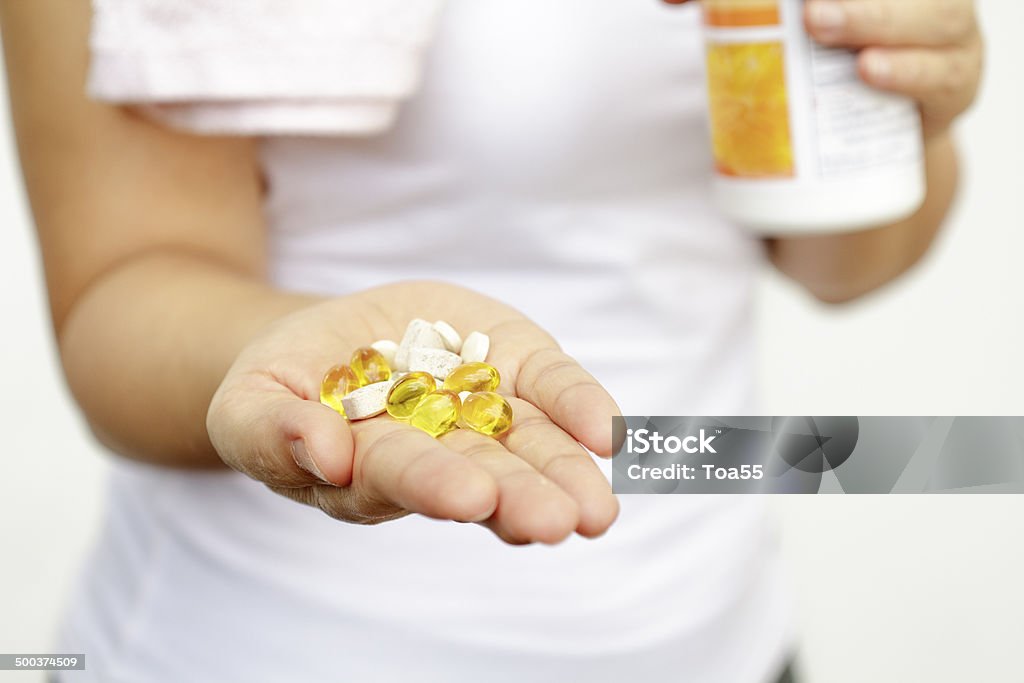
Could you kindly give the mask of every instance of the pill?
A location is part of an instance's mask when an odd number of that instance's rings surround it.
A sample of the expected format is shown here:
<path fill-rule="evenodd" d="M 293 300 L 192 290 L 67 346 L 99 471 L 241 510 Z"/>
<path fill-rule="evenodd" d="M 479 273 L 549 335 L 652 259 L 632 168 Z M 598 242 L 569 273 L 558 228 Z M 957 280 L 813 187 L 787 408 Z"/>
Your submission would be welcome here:
<path fill-rule="evenodd" d="M 379 340 L 371 344 L 371 348 L 375 349 L 382 355 L 389 366 L 393 369 L 395 368 L 395 355 L 399 345 L 394 340 L 385 339 L 383 340 Z"/>
<path fill-rule="evenodd" d="M 475 362 L 482 362 L 486 360 L 489 350 L 489 337 L 485 334 L 473 331 L 465 339 L 462 346 L 461 351 L 462 360 L 466 363 Z"/>
<path fill-rule="evenodd" d="M 471 362 L 460 365 L 447 375 L 444 380 L 443 388 L 457 393 L 465 391 L 478 392 L 493 391 L 497 389 L 500 383 L 500 376 L 496 368 L 483 362 Z"/>
<path fill-rule="evenodd" d="M 407 374 L 393 384 L 386 397 L 386 409 L 389 415 L 400 420 L 407 420 L 422 398 L 436 389 L 436 382 L 433 376 L 425 372 L 412 372 Z"/>
<path fill-rule="evenodd" d="M 350 366 L 362 386 L 388 380 L 391 375 L 391 370 L 383 355 L 371 347 L 362 347 L 353 352 L 350 362 Z"/>
<path fill-rule="evenodd" d="M 457 367 L 462 364 L 461 356 L 445 350 L 432 348 L 414 348 L 409 353 L 409 370 L 426 372 L 442 380 Z"/>
<path fill-rule="evenodd" d="M 463 342 L 461 337 L 455 329 L 448 323 L 444 321 L 436 321 L 433 325 L 434 329 L 438 332 L 442 339 L 446 349 L 454 353 L 460 353 L 461 347 Z"/>
<path fill-rule="evenodd" d="M 332 408 L 341 414 L 346 415 L 342 404 L 342 398 L 360 386 L 359 380 L 348 365 L 336 365 L 328 370 L 321 383 L 320 394 L 320 402 Z"/>
<path fill-rule="evenodd" d="M 399 371 L 408 372 L 408 350 L 400 346 L 398 347 L 395 354 L 394 368 Z"/>
<path fill-rule="evenodd" d="M 425 395 L 418 403 L 410 415 L 409 424 L 435 437 L 442 435 L 455 428 L 459 421 L 461 405 L 459 398 L 455 393 L 443 390 L 438 390 Z"/>
<path fill-rule="evenodd" d="M 488 436 L 497 437 L 509 430 L 512 424 L 513 416 L 512 408 L 506 399 L 499 394 L 491 391 L 471 393 L 463 402 L 459 425 Z"/>
<path fill-rule="evenodd" d="M 386 399 L 392 384 L 389 380 L 368 384 L 356 389 L 341 399 L 345 415 L 351 420 L 358 420 L 372 417 L 383 413 L 386 408 Z"/>
<path fill-rule="evenodd" d="M 413 319 L 407 327 L 395 355 L 395 365 L 397 369 L 405 371 L 410 370 L 409 363 L 409 354 L 413 348 L 422 348 L 445 349 L 444 340 L 430 322 L 420 319 Z"/>

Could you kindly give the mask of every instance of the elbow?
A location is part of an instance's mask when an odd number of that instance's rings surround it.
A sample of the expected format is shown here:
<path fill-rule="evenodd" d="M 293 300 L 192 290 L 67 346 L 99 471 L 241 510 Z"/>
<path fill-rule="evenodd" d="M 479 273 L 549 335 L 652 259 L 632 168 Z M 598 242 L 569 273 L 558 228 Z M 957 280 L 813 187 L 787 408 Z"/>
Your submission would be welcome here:
<path fill-rule="evenodd" d="M 862 301 L 902 280 L 916 269 L 924 260 L 926 250 L 922 249 L 888 268 L 860 269 L 844 272 L 840 268 L 830 277 L 804 278 L 795 278 L 805 291 L 819 303 L 829 307 L 842 307 Z"/>
<path fill-rule="evenodd" d="M 66 387 L 84 423 L 97 443 L 108 451 L 129 457 L 134 457 L 133 449 L 121 434 L 116 420 L 112 420 L 111 412 L 106 405 L 105 395 L 113 391 L 118 384 L 109 377 L 101 382 L 97 371 L 103 364 L 96 354 L 86 352 L 78 342 L 73 325 L 61 325 L 57 331 L 58 350 Z"/>
<path fill-rule="evenodd" d="M 905 223 L 841 236 L 808 238 L 800 240 L 776 240 L 770 244 L 769 258 L 777 270 L 800 286 L 819 303 L 832 307 L 846 306 L 860 301 L 903 279 L 921 265 L 932 246 L 941 221 L 924 222 Z"/>
<path fill-rule="evenodd" d="M 802 289 L 818 303 L 824 306 L 837 308 L 845 307 L 863 300 L 883 289 L 892 279 L 854 277 L 835 277 L 831 278 L 801 279 L 793 278 Z"/>
<path fill-rule="evenodd" d="M 151 387 L 147 387 L 147 378 L 129 370 L 131 351 L 118 344 L 118 331 L 105 324 L 95 324 L 102 316 L 92 316 L 85 307 L 75 307 L 67 317 L 57 334 L 59 356 L 67 389 L 92 436 L 104 449 L 129 460 L 180 469 L 206 469 L 223 467 L 205 437 L 205 431 L 182 429 L 181 425 L 198 423 L 198 418 L 190 413 L 184 417 L 170 405 L 157 404 Z"/>
<path fill-rule="evenodd" d="M 828 307 L 837 308 L 843 307 L 863 299 L 874 290 L 856 290 L 851 288 L 847 289 L 836 287 L 820 287 L 804 286 L 805 290 L 813 297 L 815 301 Z"/>

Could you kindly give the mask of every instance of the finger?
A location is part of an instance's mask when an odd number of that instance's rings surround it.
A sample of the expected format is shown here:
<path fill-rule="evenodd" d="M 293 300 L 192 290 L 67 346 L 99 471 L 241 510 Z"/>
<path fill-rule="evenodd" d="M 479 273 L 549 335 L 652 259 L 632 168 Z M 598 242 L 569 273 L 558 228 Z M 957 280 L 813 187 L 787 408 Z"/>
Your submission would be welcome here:
<path fill-rule="evenodd" d="M 441 442 L 453 451 L 463 454 L 471 462 L 487 471 L 498 484 L 498 506 L 485 524 L 501 537 L 513 543 L 539 542 L 551 544 L 561 542 L 579 526 L 579 508 L 568 494 L 528 464 L 512 454 L 496 440 L 465 429 L 451 431 L 441 438 Z"/>
<path fill-rule="evenodd" d="M 516 375 L 515 386 L 516 395 L 531 402 L 545 412 L 552 420 L 590 450 L 604 457 L 611 457 L 612 417 L 620 414 L 618 407 L 612 398 L 596 380 L 569 356 L 559 350 L 550 348 L 541 348 L 527 355 Z"/>
<path fill-rule="evenodd" d="M 596 537 L 604 533 L 618 515 L 619 507 L 618 500 L 612 493 L 610 484 L 593 459 L 577 442 L 549 419 L 547 415 L 528 402 L 512 397 L 510 401 L 515 418 L 511 429 L 502 439 L 506 448 L 563 489 L 574 499 L 579 508 L 579 524 L 575 530 L 583 536 Z"/>
<path fill-rule="evenodd" d="M 376 508 L 381 504 L 390 505 L 435 518 L 469 522 L 485 520 L 492 515 L 498 503 L 498 487 L 493 476 L 484 468 L 445 447 L 438 440 L 411 426 L 383 418 L 356 422 L 351 427 L 355 439 L 356 451 L 353 485 L 364 496 L 366 505 Z"/>
<path fill-rule="evenodd" d="M 317 402 L 304 400 L 269 378 L 253 375 L 231 384 L 222 386 L 212 400 L 207 416 L 207 429 L 213 445 L 225 463 L 255 479 L 274 486 L 293 487 L 324 483 L 340 486 L 348 485 L 352 477 L 353 453 L 353 438 L 346 421 L 331 409 Z"/>
<path fill-rule="evenodd" d="M 514 394 L 535 404 L 575 438 L 593 451 L 607 458 L 611 455 L 611 417 L 620 413 L 614 401 L 597 381 L 570 357 L 562 352 L 552 338 L 528 321 L 513 321 L 494 328 L 492 338 L 496 340 L 488 357 L 509 381 Z M 509 385 L 504 385 L 498 390 L 507 392 Z"/>
<path fill-rule="evenodd" d="M 977 92 L 981 71 L 981 60 L 980 51 L 965 49 L 933 50 L 925 49 L 872 49 L 863 50 L 859 58 L 859 66 L 862 77 L 867 83 L 880 89 L 909 96 L 920 102 L 925 116 L 950 121 L 969 106 Z"/>
<path fill-rule="evenodd" d="M 865 46 L 951 46 L 965 41 L 977 28 L 972 0 L 813 0 L 805 5 L 805 22 L 812 37 L 826 45 Z"/>
<path fill-rule="evenodd" d="M 562 428 L 592 451 L 605 457 L 611 457 L 611 418 L 620 414 L 619 408 L 611 397 L 597 381 L 571 358 L 562 352 L 553 338 L 528 320 L 516 319 L 495 326 L 488 331 L 493 342 L 487 360 L 497 367 L 504 379 L 499 391 L 508 394 L 510 388 L 514 394 L 535 404 L 545 412 Z"/>
<path fill-rule="evenodd" d="M 320 509 L 331 517 L 352 523 L 373 524 L 393 520 L 414 512 L 435 518 L 468 522 L 485 520 L 492 515 L 497 504 L 497 487 L 492 477 L 474 464 L 440 445 L 436 440 L 409 426 L 385 419 L 353 422 L 352 429 L 356 442 L 356 469 L 351 487 L 317 485 L 293 488 L 270 486 L 276 492 L 297 501 Z"/>

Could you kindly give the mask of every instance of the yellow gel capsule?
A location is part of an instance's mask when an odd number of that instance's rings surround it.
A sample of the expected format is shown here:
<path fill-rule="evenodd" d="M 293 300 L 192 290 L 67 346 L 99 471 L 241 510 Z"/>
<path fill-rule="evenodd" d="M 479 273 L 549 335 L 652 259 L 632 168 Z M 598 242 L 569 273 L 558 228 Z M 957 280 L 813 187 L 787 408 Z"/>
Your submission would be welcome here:
<path fill-rule="evenodd" d="M 438 390 L 425 395 L 418 403 L 413 410 L 409 420 L 410 424 L 435 437 L 445 434 L 456 427 L 460 416 L 461 402 L 457 394 L 444 390 Z"/>
<path fill-rule="evenodd" d="M 408 420 L 422 398 L 436 389 L 436 382 L 433 376 L 425 372 L 410 372 L 395 383 L 389 391 L 386 401 L 386 409 L 389 415 L 400 420 Z"/>
<path fill-rule="evenodd" d="M 346 365 L 336 365 L 326 372 L 321 384 L 320 397 L 321 403 L 330 407 L 344 416 L 345 412 L 341 400 L 347 394 L 360 387 L 360 382 L 351 368 Z"/>
<path fill-rule="evenodd" d="M 487 436 L 496 437 L 501 435 L 511 428 L 513 417 L 512 408 L 503 396 L 494 392 L 489 391 L 469 394 L 463 403 L 461 414 L 460 425 Z"/>
<path fill-rule="evenodd" d="M 390 379 L 391 375 L 391 370 L 384 356 L 378 351 L 370 347 L 360 347 L 354 352 L 349 364 L 362 386 Z"/>
<path fill-rule="evenodd" d="M 496 368 L 486 363 L 480 362 L 470 362 L 458 366 L 448 374 L 444 381 L 443 388 L 458 393 L 465 391 L 472 392 L 488 392 L 496 390 L 500 383 L 500 376 Z"/>

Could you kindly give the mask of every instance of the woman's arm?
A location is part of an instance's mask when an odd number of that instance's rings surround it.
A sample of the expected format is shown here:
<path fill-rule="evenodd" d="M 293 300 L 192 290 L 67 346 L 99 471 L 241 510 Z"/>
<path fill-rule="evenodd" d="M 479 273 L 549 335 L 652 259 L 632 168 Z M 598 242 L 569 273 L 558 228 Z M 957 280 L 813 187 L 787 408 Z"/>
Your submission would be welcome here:
<path fill-rule="evenodd" d="M 979 86 L 983 57 L 983 42 L 975 15 L 973 0 L 952 0 L 932 3 L 897 0 L 815 0 L 806 5 L 807 30 L 822 43 L 862 49 L 858 62 L 863 79 L 872 86 L 916 98 L 921 107 L 926 143 L 927 198 L 919 211 L 909 219 L 887 226 L 852 234 L 778 238 L 768 241 L 770 259 L 779 270 L 804 285 L 816 298 L 829 303 L 847 302 L 883 286 L 911 268 L 927 251 L 950 210 L 958 183 L 957 155 L 949 126 L 972 104 Z"/>
<path fill-rule="evenodd" d="M 908 271 L 927 252 L 945 219 L 953 201 L 958 181 L 957 153 L 949 132 L 929 139 L 926 145 L 927 194 L 924 204 L 912 217 L 894 224 L 873 229 L 843 234 L 829 234 L 767 239 L 768 253 L 772 263 L 784 274 L 803 285 L 810 293 L 822 302 L 833 304 L 849 302 L 881 287 Z"/>
<path fill-rule="evenodd" d="M 262 281 L 265 259 L 265 231 L 260 209 L 260 176 L 252 140 L 188 136 L 158 127 L 121 109 L 88 100 L 84 94 L 90 4 L 84 0 L 8 0 L 0 4 L 0 16 L 13 117 L 27 190 L 39 235 L 53 319 L 68 383 L 98 438 L 120 452 L 157 463 L 193 467 L 223 466 L 210 444 L 204 425 L 207 405 L 228 367 L 255 331 L 283 313 L 308 304 L 307 298 L 272 291 Z"/>

